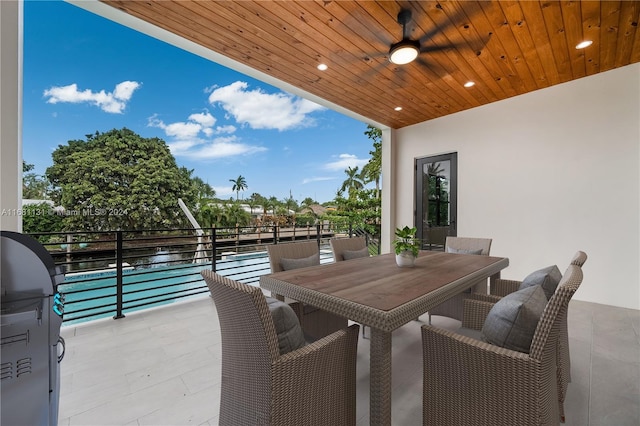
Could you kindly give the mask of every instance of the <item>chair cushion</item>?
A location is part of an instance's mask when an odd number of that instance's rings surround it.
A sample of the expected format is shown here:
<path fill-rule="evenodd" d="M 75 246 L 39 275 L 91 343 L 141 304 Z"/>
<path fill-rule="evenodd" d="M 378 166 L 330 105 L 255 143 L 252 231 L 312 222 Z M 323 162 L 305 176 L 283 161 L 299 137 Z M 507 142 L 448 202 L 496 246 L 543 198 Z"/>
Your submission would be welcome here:
<path fill-rule="evenodd" d="M 482 249 L 458 249 L 451 247 L 447 247 L 447 253 L 464 254 L 482 255 Z"/>
<path fill-rule="evenodd" d="M 302 329 L 295 313 L 291 307 L 286 303 L 271 297 L 265 297 L 272 316 L 278 339 L 280 356 L 304 346 L 306 343 Z"/>
<path fill-rule="evenodd" d="M 344 260 L 349 260 L 358 258 L 369 257 L 369 252 L 368 247 L 364 247 L 364 248 L 357 250 L 345 250 L 342 255 Z"/>
<path fill-rule="evenodd" d="M 280 260 L 281 266 L 284 271 L 313 266 L 321 264 L 319 258 L 319 253 L 316 253 L 306 258 L 283 258 Z"/>
<path fill-rule="evenodd" d="M 537 285 L 541 286 L 548 300 L 550 299 L 555 292 L 558 285 L 562 277 L 561 273 L 556 264 L 533 272 L 526 277 L 524 279 L 520 285 L 519 289 L 521 290 L 528 287 Z"/>
<path fill-rule="evenodd" d="M 485 320 L 482 330 L 482 336 L 485 341 L 495 345 L 520 352 L 529 353 L 532 340 L 538 323 L 547 303 L 545 294 L 541 286 L 532 286 L 505 296 L 492 307 Z"/>

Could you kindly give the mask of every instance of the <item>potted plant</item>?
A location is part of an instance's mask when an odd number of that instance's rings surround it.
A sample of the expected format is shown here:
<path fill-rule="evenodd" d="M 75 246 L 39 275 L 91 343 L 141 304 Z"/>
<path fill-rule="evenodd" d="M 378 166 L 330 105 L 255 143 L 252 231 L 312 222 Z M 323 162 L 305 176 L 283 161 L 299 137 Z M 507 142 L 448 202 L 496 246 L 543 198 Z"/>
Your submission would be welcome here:
<path fill-rule="evenodd" d="M 395 248 L 396 262 L 400 267 L 410 267 L 414 266 L 415 260 L 417 257 L 421 246 L 419 241 L 416 237 L 417 228 L 415 227 L 410 228 L 406 226 L 403 228 L 396 228 L 395 234 L 396 238 L 393 243 Z"/>

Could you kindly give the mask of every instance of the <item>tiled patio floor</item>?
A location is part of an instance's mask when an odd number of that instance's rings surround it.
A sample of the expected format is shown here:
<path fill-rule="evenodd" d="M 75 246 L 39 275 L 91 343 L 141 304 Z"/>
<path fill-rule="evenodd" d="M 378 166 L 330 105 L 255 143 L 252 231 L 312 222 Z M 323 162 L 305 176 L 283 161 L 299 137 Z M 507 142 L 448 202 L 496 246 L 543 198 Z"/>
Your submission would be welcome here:
<path fill-rule="evenodd" d="M 220 339 L 218 321 L 213 302 L 208 296 L 197 300 L 130 314 L 119 320 L 101 320 L 81 325 L 62 327 L 67 351 L 61 367 L 60 425 L 217 425 L 220 387 Z M 569 388 L 566 406 L 567 425 L 593 426 L 600 425 L 620 426 L 640 424 L 640 312 L 572 300 L 569 315 L 573 381 Z M 393 333 L 393 424 L 400 426 L 419 426 L 422 418 L 421 400 L 422 390 L 421 345 L 420 327 L 426 320 L 426 315 Z M 357 411 L 358 425 L 369 425 L 368 390 L 369 340 L 359 338 Z M 433 317 L 433 325 L 456 329 L 460 322 L 441 317 Z"/>

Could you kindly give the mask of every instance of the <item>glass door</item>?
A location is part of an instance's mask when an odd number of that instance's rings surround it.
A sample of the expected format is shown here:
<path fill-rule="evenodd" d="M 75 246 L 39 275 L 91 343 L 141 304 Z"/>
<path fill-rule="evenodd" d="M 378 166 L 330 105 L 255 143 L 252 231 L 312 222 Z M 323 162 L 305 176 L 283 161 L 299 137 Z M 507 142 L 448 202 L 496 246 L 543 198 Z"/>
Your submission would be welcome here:
<path fill-rule="evenodd" d="M 457 153 L 450 153 L 441 155 L 420 158 L 416 159 L 416 215 L 415 222 L 418 230 L 417 235 L 422 242 L 423 250 L 444 250 L 446 236 L 456 236 L 457 200 Z"/>

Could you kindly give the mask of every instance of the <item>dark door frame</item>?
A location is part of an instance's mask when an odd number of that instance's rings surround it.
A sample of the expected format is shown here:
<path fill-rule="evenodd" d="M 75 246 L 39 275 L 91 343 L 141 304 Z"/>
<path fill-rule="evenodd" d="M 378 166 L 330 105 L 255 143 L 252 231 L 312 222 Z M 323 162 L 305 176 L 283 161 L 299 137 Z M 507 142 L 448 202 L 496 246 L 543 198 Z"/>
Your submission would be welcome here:
<path fill-rule="evenodd" d="M 450 215 L 447 236 L 457 236 L 457 152 L 450 153 L 421 157 L 415 159 L 415 198 L 415 208 L 414 223 L 418 231 L 417 236 L 423 243 L 423 249 L 434 249 L 429 242 L 425 240 L 423 218 L 425 217 L 423 197 L 424 189 L 423 169 L 425 164 L 449 161 L 450 165 L 449 209 Z M 437 249 L 443 249 L 443 247 L 438 247 Z"/>

